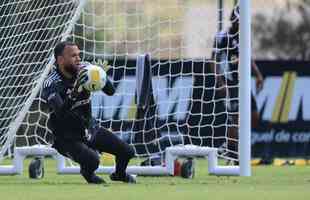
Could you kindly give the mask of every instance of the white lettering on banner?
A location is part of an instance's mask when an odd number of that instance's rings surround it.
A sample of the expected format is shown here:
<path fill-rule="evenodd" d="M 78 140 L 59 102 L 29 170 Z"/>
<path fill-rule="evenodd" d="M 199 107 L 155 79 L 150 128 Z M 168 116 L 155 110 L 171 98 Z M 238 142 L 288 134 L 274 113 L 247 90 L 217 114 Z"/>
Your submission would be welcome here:
<path fill-rule="evenodd" d="M 192 78 L 186 78 L 182 77 L 177 79 L 172 87 L 168 87 L 168 81 L 166 78 L 162 79 L 157 78 L 152 80 L 155 96 L 155 101 L 159 107 L 159 117 L 162 119 L 167 119 L 168 115 L 172 113 L 173 109 L 176 105 L 176 109 L 173 118 L 176 120 L 184 120 L 188 111 L 189 102 L 191 98 L 192 84 Z"/>
<path fill-rule="evenodd" d="M 273 141 L 274 136 L 274 132 L 272 130 L 271 132 L 257 133 L 254 132 L 250 135 L 252 136 L 251 140 L 252 144 L 259 143 L 269 143 Z"/>
<path fill-rule="evenodd" d="M 275 106 L 277 97 L 280 90 L 281 86 L 282 77 L 267 77 L 264 81 L 264 86 L 262 90 L 258 93 L 255 92 L 255 82 L 253 78 L 252 86 L 252 90 L 253 90 L 256 97 L 257 105 L 259 111 L 263 110 L 262 109 L 265 104 L 264 112 L 262 115 L 262 119 L 264 120 L 271 121 L 272 117 L 273 110 Z"/>
<path fill-rule="evenodd" d="M 152 82 L 153 86 L 155 101 L 157 103 L 158 109 L 159 119 L 166 120 L 168 116 L 173 110 L 175 108 L 174 112 L 172 116 L 174 120 L 184 120 L 188 112 L 190 100 L 192 95 L 193 83 L 193 79 L 190 77 L 181 77 L 176 79 L 175 83 L 170 87 L 172 88 L 168 87 L 168 80 L 165 78 L 153 78 Z M 119 119 L 128 119 L 128 113 L 134 100 L 135 90 L 136 86 L 136 82 L 134 77 L 127 77 L 126 79 L 122 79 L 118 85 L 116 89 L 116 94 L 113 96 L 107 96 L 100 92 L 94 93 L 92 100 L 92 107 L 93 113 L 97 119 L 99 112 L 101 117 L 108 119 L 112 118 L 115 113 L 119 111 Z"/>
<path fill-rule="evenodd" d="M 303 117 L 302 115 L 304 121 L 310 120 L 310 88 L 308 88 L 310 85 L 310 78 L 306 78 L 302 77 L 303 78 L 298 78 L 295 83 L 294 91 L 292 99 L 292 103 L 288 118 L 292 121 L 292 120 L 296 120 L 297 116 L 300 106 L 302 106 L 302 111 Z"/>
<path fill-rule="evenodd" d="M 305 143 L 310 142 L 310 134 L 308 133 L 294 133 L 292 136 L 292 141 L 298 143 Z"/>
<path fill-rule="evenodd" d="M 281 88 L 282 77 L 278 76 L 274 76 L 272 77 L 267 77 L 264 81 L 264 85 L 263 90 L 256 94 L 255 85 L 255 81 L 256 80 L 252 79 L 252 90 L 255 95 L 257 103 L 258 111 L 262 111 L 264 104 L 265 106 L 264 110 L 262 114 L 262 119 L 267 121 L 271 121 L 273 113 L 277 98 Z M 295 121 L 301 106 L 302 109 L 302 118 L 306 121 L 310 121 L 310 93 L 309 91 L 310 89 L 306 87 L 310 85 L 310 78 L 300 77 L 295 80 L 292 99 L 289 109 L 288 121 Z"/>
<path fill-rule="evenodd" d="M 283 131 L 275 133 L 273 130 L 269 132 L 257 132 L 253 131 L 252 134 L 251 142 L 252 144 L 253 145 L 257 143 L 269 143 L 273 142 L 280 143 L 287 143 L 291 141 L 291 142 L 296 143 L 306 143 L 310 142 L 310 133 L 308 132 L 291 132 Z"/>
<path fill-rule="evenodd" d="M 120 112 L 119 114 L 119 118 L 122 119 L 127 119 L 128 115 L 128 112 L 133 100 L 134 100 L 135 90 L 136 83 L 134 78 L 127 78 L 121 80 L 116 89 L 116 91 L 115 95 L 111 96 L 104 95 L 102 92 L 96 92 L 92 98 L 92 105 L 93 113 L 97 119 L 98 115 L 96 113 L 101 112 L 102 117 L 106 119 L 111 119 L 116 112 Z"/>
<path fill-rule="evenodd" d="M 290 141 L 290 134 L 283 131 L 276 133 L 275 136 L 275 142 L 280 143 L 286 143 Z"/>
<path fill-rule="evenodd" d="M 188 112 L 190 100 L 192 97 L 193 81 L 192 77 L 177 77 L 175 83 L 170 87 L 168 87 L 168 79 L 164 78 L 153 78 L 153 87 L 155 100 L 158 106 L 158 114 L 160 119 L 165 120 L 169 115 L 173 114 L 172 116 L 174 120 L 184 120 Z M 136 82 L 134 77 L 127 77 L 121 80 L 116 89 L 116 95 L 112 96 L 112 97 L 104 95 L 100 93 L 95 94 L 92 103 L 94 115 L 99 114 L 99 107 L 105 106 L 104 107 L 102 114 L 104 118 L 108 119 L 118 112 L 119 112 L 119 118 L 123 119 L 127 119 L 129 111 L 134 100 Z M 273 76 L 271 77 L 265 77 L 264 84 L 263 90 L 256 94 L 255 89 L 255 80 L 253 79 L 252 89 L 256 97 L 258 110 L 261 112 L 264 107 L 262 115 L 262 120 L 271 121 L 274 109 L 281 86 L 282 82 L 282 76 Z M 310 93 L 306 86 L 310 85 L 310 78 L 300 77 L 295 80 L 292 100 L 289 108 L 288 119 L 290 121 L 296 120 L 300 107 L 302 110 L 302 116 L 304 121 L 310 121 Z"/>

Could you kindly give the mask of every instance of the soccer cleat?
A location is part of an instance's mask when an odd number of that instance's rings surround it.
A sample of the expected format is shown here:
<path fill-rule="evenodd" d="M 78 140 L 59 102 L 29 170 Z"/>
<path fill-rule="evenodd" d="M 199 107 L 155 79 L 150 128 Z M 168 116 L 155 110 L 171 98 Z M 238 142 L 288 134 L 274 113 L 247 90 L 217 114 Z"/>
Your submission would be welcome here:
<path fill-rule="evenodd" d="M 84 174 L 86 173 L 81 173 L 83 177 L 84 177 L 87 182 L 87 183 L 92 184 L 104 184 L 107 183 L 103 180 L 105 179 L 103 179 L 95 174 L 96 173 L 92 173 L 91 175 Z"/>
<path fill-rule="evenodd" d="M 127 174 L 124 176 L 120 176 L 115 173 L 113 173 L 110 175 L 110 179 L 113 181 L 121 181 L 127 183 L 135 184 L 136 182 L 136 178 L 133 176 L 129 174 Z"/>
<path fill-rule="evenodd" d="M 103 181 L 105 180 L 100 177 L 94 174 L 88 182 L 90 184 L 104 184 L 107 182 Z"/>

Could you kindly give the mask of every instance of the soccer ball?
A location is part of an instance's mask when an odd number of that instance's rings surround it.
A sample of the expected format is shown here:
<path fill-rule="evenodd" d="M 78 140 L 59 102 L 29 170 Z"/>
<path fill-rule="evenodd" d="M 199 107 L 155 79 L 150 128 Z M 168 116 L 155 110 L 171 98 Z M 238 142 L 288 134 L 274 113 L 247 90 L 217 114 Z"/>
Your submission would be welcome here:
<path fill-rule="evenodd" d="M 90 64 L 88 65 L 87 65 L 82 69 L 86 69 L 87 70 L 86 75 L 87 76 L 86 80 L 83 84 L 82 87 L 88 91 L 91 92 L 97 91 L 101 90 L 105 86 L 107 79 L 107 75 L 105 71 L 100 67 L 96 65 Z"/>

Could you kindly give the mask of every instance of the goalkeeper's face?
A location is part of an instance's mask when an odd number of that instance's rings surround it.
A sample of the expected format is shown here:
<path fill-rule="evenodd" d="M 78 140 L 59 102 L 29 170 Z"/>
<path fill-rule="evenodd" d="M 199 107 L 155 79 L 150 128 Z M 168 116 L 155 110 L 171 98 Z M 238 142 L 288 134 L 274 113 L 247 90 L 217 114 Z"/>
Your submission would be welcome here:
<path fill-rule="evenodd" d="M 67 72 L 74 76 L 75 75 L 78 73 L 80 65 L 80 60 L 81 62 L 80 55 L 80 51 L 78 47 L 79 46 L 74 45 L 70 46 L 69 45 L 64 48 L 63 55 L 62 55 L 60 60 L 59 61 L 59 65 L 61 65 L 64 69 Z"/>

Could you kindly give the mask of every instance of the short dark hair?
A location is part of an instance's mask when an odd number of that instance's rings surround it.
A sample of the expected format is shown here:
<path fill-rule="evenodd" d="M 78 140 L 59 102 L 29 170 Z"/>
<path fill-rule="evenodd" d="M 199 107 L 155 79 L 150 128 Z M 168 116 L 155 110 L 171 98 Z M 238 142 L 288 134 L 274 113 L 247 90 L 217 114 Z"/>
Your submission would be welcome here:
<path fill-rule="evenodd" d="M 55 46 L 54 51 L 54 56 L 56 61 L 57 61 L 57 57 L 62 55 L 64 50 L 66 46 L 78 46 L 74 43 L 69 41 L 64 41 L 60 42 Z"/>

